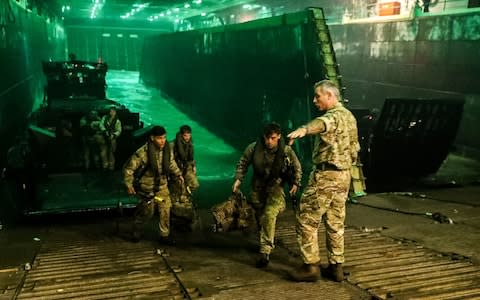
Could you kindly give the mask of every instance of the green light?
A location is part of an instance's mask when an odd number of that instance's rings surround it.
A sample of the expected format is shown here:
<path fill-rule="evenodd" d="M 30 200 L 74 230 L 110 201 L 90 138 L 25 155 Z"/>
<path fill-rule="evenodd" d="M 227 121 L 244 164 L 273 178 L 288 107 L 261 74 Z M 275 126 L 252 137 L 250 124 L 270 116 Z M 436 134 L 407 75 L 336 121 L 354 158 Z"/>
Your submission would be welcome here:
<path fill-rule="evenodd" d="M 127 18 L 132 17 L 137 13 L 143 10 L 144 8 L 149 6 L 149 3 L 145 3 L 147 4 L 133 4 L 133 7 L 131 8 L 129 12 L 124 15 L 121 16 L 122 20 L 123 19 Z M 151 15 L 148 19 L 149 21 L 153 21 L 153 17 Z"/>

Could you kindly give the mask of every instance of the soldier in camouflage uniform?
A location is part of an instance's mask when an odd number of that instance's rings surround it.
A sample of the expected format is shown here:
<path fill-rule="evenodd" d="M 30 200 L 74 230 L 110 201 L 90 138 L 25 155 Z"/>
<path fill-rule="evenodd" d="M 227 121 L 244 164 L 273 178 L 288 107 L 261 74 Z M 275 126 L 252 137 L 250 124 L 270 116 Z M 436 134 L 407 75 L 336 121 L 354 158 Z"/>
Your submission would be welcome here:
<path fill-rule="evenodd" d="M 154 214 L 155 207 L 157 207 L 160 217 L 159 225 L 160 239 L 162 243 L 170 244 L 173 242 L 169 239 L 170 229 L 170 217 L 171 201 L 168 186 L 168 180 L 175 178 L 183 183 L 183 178 L 179 169 L 173 157 L 173 154 L 166 140 L 166 132 L 164 128 L 160 126 L 153 126 L 148 142 L 136 151 L 124 167 L 124 180 L 128 194 L 132 195 L 137 194 L 140 200 L 134 216 L 133 235 L 132 241 L 139 242 L 145 222 L 149 220 Z"/>
<path fill-rule="evenodd" d="M 81 118 L 80 123 L 81 135 L 83 147 L 84 155 L 84 165 L 87 172 L 90 168 L 91 164 L 91 157 L 93 156 L 94 163 L 96 168 L 100 168 L 100 150 L 105 144 L 105 139 L 101 132 L 100 123 L 101 120 L 96 110 L 92 110 L 85 116 Z"/>
<path fill-rule="evenodd" d="M 173 150 L 175 160 L 182 173 L 185 180 L 185 185 L 181 187 L 177 185 L 172 189 L 175 190 L 176 198 L 186 197 L 187 198 L 200 186 L 196 174 L 196 164 L 194 158 L 194 149 L 192 137 L 192 131 L 191 127 L 187 125 L 182 125 L 175 139 L 169 144 Z"/>
<path fill-rule="evenodd" d="M 359 149 L 358 136 L 356 121 L 352 113 L 339 102 L 339 91 L 335 84 L 327 79 L 315 84 L 314 89 L 315 93 L 313 101 L 319 110 L 326 113 L 287 135 L 292 140 L 310 135 L 315 136 L 314 148 L 312 156 L 314 168 L 310 175 L 308 183 L 301 197 L 297 219 L 296 231 L 301 254 L 304 264 L 290 275 L 297 281 L 317 281 L 320 276 L 319 264 L 318 227 L 323 217 L 326 230 L 326 243 L 329 265 L 325 274 L 336 281 L 343 281 L 344 245 L 344 234 L 345 204 L 347 199 L 350 183 L 350 168 L 356 162 Z"/>
<path fill-rule="evenodd" d="M 256 264 L 258 268 L 266 267 L 269 262 L 269 256 L 274 247 L 275 228 L 277 215 L 285 209 L 285 200 L 284 187 L 286 182 L 291 180 L 291 186 L 289 191 L 290 195 L 294 195 L 300 185 L 302 172 L 300 163 L 292 148 L 284 143 L 281 134 L 281 129 L 279 125 L 275 123 L 270 123 L 264 127 L 263 135 L 259 140 L 248 145 L 237 165 L 235 180 L 232 188 L 234 193 L 238 192 L 242 181 L 247 173 L 249 164 L 253 167 L 253 176 L 251 184 L 251 194 L 249 202 L 254 209 L 257 222 L 259 226 L 260 254 Z M 286 178 L 289 169 L 293 170 L 288 178 Z"/>
<path fill-rule="evenodd" d="M 120 135 L 122 131 L 121 121 L 118 119 L 116 107 L 111 107 L 108 114 L 103 116 L 100 123 L 100 128 L 103 134 L 105 139 L 105 143 L 101 146 L 100 150 L 100 154 L 102 159 L 102 166 L 104 170 L 114 170 L 115 166 L 115 153 L 117 144 L 117 140 Z"/>

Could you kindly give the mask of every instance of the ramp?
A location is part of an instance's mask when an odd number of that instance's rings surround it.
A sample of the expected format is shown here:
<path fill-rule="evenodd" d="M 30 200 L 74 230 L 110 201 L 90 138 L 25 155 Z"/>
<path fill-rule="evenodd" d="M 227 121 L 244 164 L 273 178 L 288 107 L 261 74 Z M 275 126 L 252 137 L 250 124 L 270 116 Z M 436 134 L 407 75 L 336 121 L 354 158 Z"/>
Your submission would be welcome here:
<path fill-rule="evenodd" d="M 355 228 L 345 228 L 345 259 L 344 270 L 348 273 L 347 282 L 367 291 L 376 299 L 480 299 L 480 289 L 477 285 L 480 281 L 480 266 L 471 262 L 468 258 L 449 253 L 442 253 L 427 249 L 412 241 L 404 240 L 397 240 L 383 236 L 378 232 L 364 232 Z M 280 223 L 277 232 L 277 239 L 281 246 L 289 250 L 292 255 L 299 256 L 297 240 L 292 220 L 283 219 Z M 321 257 L 326 257 L 325 248 L 325 228 L 320 225 L 319 234 Z M 323 263 L 327 263 L 324 259 Z"/>
<path fill-rule="evenodd" d="M 25 279 L 16 299 L 128 299 L 136 298 L 165 299 L 191 299 L 190 295 L 186 288 L 178 281 L 175 272 L 181 272 L 181 268 L 177 266 L 170 266 L 151 246 L 143 244 L 133 244 L 121 241 L 107 240 L 98 242 L 88 241 L 57 241 L 47 242 L 41 249 L 34 261 L 31 269 L 26 274 Z M 194 296 L 196 290 L 189 289 Z"/>

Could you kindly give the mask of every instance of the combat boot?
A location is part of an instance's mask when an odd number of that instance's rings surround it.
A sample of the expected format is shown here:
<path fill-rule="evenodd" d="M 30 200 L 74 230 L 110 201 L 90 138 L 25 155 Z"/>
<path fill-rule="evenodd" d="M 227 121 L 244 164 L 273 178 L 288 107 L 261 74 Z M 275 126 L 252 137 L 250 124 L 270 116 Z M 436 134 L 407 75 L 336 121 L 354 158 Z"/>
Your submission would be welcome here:
<path fill-rule="evenodd" d="M 256 267 L 259 268 L 266 268 L 269 263 L 269 254 L 261 253 L 260 254 L 260 255 L 256 262 Z"/>
<path fill-rule="evenodd" d="M 329 266 L 325 269 L 322 270 L 322 274 L 323 273 L 325 277 L 329 278 L 337 282 L 342 282 L 344 279 L 344 274 L 342 264 L 329 264 Z"/>
<path fill-rule="evenodd" d="M 291 278 L 295 281 L 302 282 L 302 281 L 309 282 L 314 282 L 320 279 L 320 272 L 319 268 L 317 264 L 303 264 L 301 267 L 290 273 Z"/>

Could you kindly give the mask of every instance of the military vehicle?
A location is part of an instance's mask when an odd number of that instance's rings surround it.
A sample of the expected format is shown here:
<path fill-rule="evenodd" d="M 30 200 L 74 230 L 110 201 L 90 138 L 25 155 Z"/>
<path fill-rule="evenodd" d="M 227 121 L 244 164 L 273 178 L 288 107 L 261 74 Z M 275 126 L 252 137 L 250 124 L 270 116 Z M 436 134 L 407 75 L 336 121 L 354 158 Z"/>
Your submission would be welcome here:
<path fill-rule="evenodd" d="M 9 150 L 7 156 L 7 177 L 13 179 L 15 188 L 11 189 L 20 211 L 27 215 L 34 214 L 67 212 L 104 209 L 109 209 L 124 205 L 136 205 L 136 199 L 127 197 L 122 182 L 120 169 L 126 160 L 143 141 L 148 129 L 144 128 L 138 113 L 129 111 L 124 105 L 106 98 L 106 75 L 108 67 L 106 63 L 72 60 L 55 62 L 43 62 L 43 69 L 46 79 L 44 100 L 40 108 L 31 113 L 25 132 Z M 98 148 L 92 150 L 88 158 L 85 157 L 85 151 L 88 141 L 89 129 L 81 126 L 82 119 L 100 123 L 100 117 L 109 113 L 111 108 L 115 108 L 122 125 L 122 132 L 117 141 L 115 170 L 104 171 L 98 159 Z"/>

